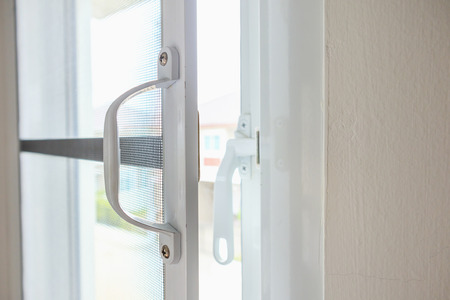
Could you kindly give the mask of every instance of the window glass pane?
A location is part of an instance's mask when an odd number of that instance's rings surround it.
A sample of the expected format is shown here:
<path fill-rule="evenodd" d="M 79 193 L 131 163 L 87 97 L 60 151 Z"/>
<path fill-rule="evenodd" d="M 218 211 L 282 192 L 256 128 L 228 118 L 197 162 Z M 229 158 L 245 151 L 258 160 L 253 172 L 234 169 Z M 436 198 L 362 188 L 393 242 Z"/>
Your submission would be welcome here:
<path fill-rule="evenodd" d="M 121 149 L 122 154 L 127 154 L 130 163 L 141 165 L 146 162 L 163 162 L 162 123 L 162 111 L 161 94 L 159 90 L 142 93 L 125 103 L 119 110 L 118 117 L 119 137 L 136 138 L 137 142 L 132 143 L 128 149 Z M 164 211 L 163 194 L 163 179 L 162 164 L 157 168 L 147 168 L 124 165 L 120 165 L 120 204 L 126 211 L 134 215 L 147 219 L 152 222 L 163 222 Z"/>
<path fill-rule="evenodd" d="M 157 68 L 158 54 L 161 48 L 161 0 L 130 0 L 126 1 L 112 0 L 65 0 L 59 1 L 17 0 L 17 25 L 20 113 L 20 139 L 74 138 L 79 137 L 99 137 L 103 135 L 104 115 L 111 102 L 127 90 L 146 81 L 157 79 Z"/>
<path fill-rule="evenodd" d="M 220 137 L 216 135 L 215 137 L 214 135 L 214 150 L 219 150 L 220 148 Z"/>
<path fill-rule="evenodd" d="M 233 138 L 240 112 L 240 0 L 198 0 L 197 5 L 198 27 L 198 62 L 198 102 L 200 121 L 200 172 L 201 176 L 199 184 L 199 256 L 200 300 L 219 299 L 242 299 L 242 275 L 240 192 L 240 179 L 238 175 L 233 178 L 233 195 L 234 259 L 229 265 L 222 265 L 216 262 L 213 255 L 213 210 L 214 204 L 213 193 L 217 172 L 225 153 L 227 140 Z"/>
<path fill-rule="evenodd" d="M 159 254 L 159 245 L 158 234 L 141 229 L 128 223 L 119 217 L 112 209 L 106 197 L 104 187 L 103 168 L 102 164 L 84 161 L 80 161 L 79 164 L 86 174 L 80 174 L 80 186 L 83 186 L 84 178 L 94 175 L 96 184 L 92 190 L 85 189 L 79 192 L 84 197 L 91 198 L 95 204 L 95 218 L 93 228 L 95 232 L 93 242 L 94 246 L 95 276 L 95 299 L 164 299 L 164 283 L 162 279 L 164 275 L 164 268 L 162 260 Z M 163 222 L 163 211 L 160 206 L 143 207 L 133 201 L 139 196 L 157 199 L 154 194 L 160 195 L 161 185 L 157 186 L 152 182 L 152 169 L 136 167 L 128 167 L 121 175 L 121 182 L 120 197 L 128 200 L 126 207 L 133 214 L 158 222 Z M 86 173 L 94 171 L 92 175 Z M 124 190 L 123 181 L 126 187 Z"/>
<path fill-rule="evenodd" d="M 19 79 L 20 139 L 103 137 L 104 116 L 108 107 L 119 95 L 138 84 L 157 78 L 157 59 L 161 44 L 161 0 L 110 0 L 65 0 L 59 1 L 17 0 L 17 26 Z M 159 254 L 158 236 L 130 225 L 119 218 L 105 198 L 102 164 L 34 154 L 22 153 L 21 160 L 24 260 L 24 287 L 26 299 L 164 299 L 164 267 Z M 158 139 L 160 147 L 152 146 L 152 156 L 162 158 L 162 123 L 160 91 L 150 91 L 128 102 L 119 111 L 119 132 L 121 137 L 137 137 L 140 141 L 131 145 L 130 156 L 136 162 L 144 162 L 150 158 L 139 156 L 139 149 L 153 145 L 148 139 Z M 160 168 L 121 166 L 120 200 L 126 210 L 155 222 L 164 222 L 163 173 Z"/>
<path fill-rule="evenodd" d="M 104 192 L 103 164 L 35 154 L 23 153 L 21 157 L 22 173 L 22 219 L 25 299 L 79 299 L 78 295 L 83 295 L 83 299 L 164 299 L 164 266 L 159 254 L 159 246 L 158 235 L 133 226 L 121 219 L 111 208 Z M 152 182 L 145 168 L 131 167 L 124 177 L 128 190 L 121 189 L 121 194 L 150 194 L 159 187 L 142 188 L 141 184 Z M 155 221 L 161 221 L 163 217 L 162 210 L 148 209 L 134 212 Z"/>
<path fill-rule="evenodd" d="M 206 150 L 210 150 L 211 147 L 210 143 L 211 143 L 210 139 L 211 141 L 211 137 L 209 136 L 205 136 L 205 148 Z"/>
<path fill-rule="evenodd" d="M 79 223 L 76 219 L 76 211 L 73 199 L 74 192 L 72 182 L 75 174 L 70 174 L 71 164 L 69 159 L 23 153 L 21 157 L 21 195 L 23 278 L 24 299 L 74 299 L 78 292 L 79 274 L 78 253 L 72 250 L 80 249 L 77 243 L 77 227 Z M 89 252 L 91 249 L 84 248 Z"/>

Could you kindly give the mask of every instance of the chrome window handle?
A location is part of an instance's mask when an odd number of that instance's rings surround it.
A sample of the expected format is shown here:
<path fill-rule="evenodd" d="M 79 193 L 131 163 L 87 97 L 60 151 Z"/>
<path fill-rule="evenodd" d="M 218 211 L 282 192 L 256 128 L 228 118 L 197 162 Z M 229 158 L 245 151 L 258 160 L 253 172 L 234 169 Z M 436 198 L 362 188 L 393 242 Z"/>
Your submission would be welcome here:
<path fill-rule="evenodd" d="M 105 118 L 103 148 L 104 174 L 106 195 L 111 206 L 118 215 L 126 221 L 134 225 L 147 230 L 159 233 L 160 254 L 164 262 L 170 264 L 178 262 L 180 257 L 180 233 L 168 223 L 161 224 L 152 222 L 134 215 L 127 213 L 121 206 L 119 200 L 120 172 L 120 147 L 118 131 L 117 116 L 118 111 L 121 105 L 132 98 L 144 92 L 160 88 L 168 88 L 179 79 L 179 57 L 175 48 L 164 47 L 160 53 L 160 61 L 158 65 L 158 75 L 159 79 L 142 84 L 127 91 L 119 97 L 110 105 Z"/>

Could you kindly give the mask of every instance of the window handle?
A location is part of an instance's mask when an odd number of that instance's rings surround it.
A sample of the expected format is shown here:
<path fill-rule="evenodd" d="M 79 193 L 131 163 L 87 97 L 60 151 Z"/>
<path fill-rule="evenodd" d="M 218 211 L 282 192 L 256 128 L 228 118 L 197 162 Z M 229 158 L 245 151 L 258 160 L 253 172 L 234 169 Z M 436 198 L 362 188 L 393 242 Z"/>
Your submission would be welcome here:
<path fill-rule="evenodd" d="M 120 106 L 132 98 L 144 92 L 160 88 L 168 88 L 179 79 L 179 60 L 178 53 L 175 48 L 164 47 L 160 53 L 158 67 L 158 80 L 148 82 L 135 87 L 127 91 L 119 97 L 110 105 L 105 118 L 103 148 L 104 174 L 106 195 L 111 206 L 118 215 L 126 221 L 136 226 L 150 231 L 159 233 L 160 254 L 164 262 L 170 264 L 178 262 L 180 257 L 180 233 L 168 223 L 161 224 L 152 222 L 126 212 L 121 206 L 119 201 L 120 171 L 120 145 L 118 132 L 117 115 Z"/>
<path fill-rule="evenodd" d="M 214 187 L 214 208 L 213 251 L 215 260 L 219 263 L 225 265 L 230 263 L 234 258 L 234 244 L 232 198 L 232 178 L 236 168 L 238 167 L 242 178 L 244 172 L 243 167 L 245 167 L 245 171 L 248 175 L 250 166 L 247 162 L 251 156 L 256 155 L 256 140 L 248 137 L 250 135 L 249 128 L 249 116 L 241 116 L 239 123 L 239 128 L 235 134 L 236 138 L 232 139 L 227 142 L 226 151 L 223 159 L 219 167 Z M 246 124 L 245 128 L 240 127 L 242 124 Z"/>

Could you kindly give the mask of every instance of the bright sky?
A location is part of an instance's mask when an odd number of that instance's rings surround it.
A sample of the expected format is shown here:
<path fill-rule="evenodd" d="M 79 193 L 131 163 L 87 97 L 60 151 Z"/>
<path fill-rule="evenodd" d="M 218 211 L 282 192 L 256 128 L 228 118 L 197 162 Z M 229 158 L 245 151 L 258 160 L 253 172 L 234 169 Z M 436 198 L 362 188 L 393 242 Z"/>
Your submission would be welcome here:
<path fill-rule="evenodd" d="M 198 10 L 198 88 L 199 104 L 213 100 L 221 96 L 233 93 L 239 94 L 240 86 L 240 0 L 198 0 L 197 6 Z M 130 46 L 135 44 L 140 32 L 136 29 L 141 28 L 141 18 L 128 14 L 117 14 L 112 22 L 94 19 L 91 24 L 92 44 L 92 66 L 94 83 L 93 88 L 93 103 L 95 107 L 108 103 L 133 85 L 133 83 L 124 81 L 120 74 L 133 73 L 134 64 L 130 62 L 130 58 L 133 62 L 133 55 L 124 55 L 132 50 Z M 121 55 L 127 57 L 122 63 L 116 59 Z M 124 29 L 123 24 L 129 25 Z M 109 34 L 114 36 L 104 36 Z"/>
<path fill-rule="evenodd" d="M 235 92 L 239 92 L 240 88 L 240 0 L 197 0 L 198 18 L 198 66 L 199 104 L 212 100 L 223 95 Z"/>
<path fill-rule="evenodd" d="M 138 84 L 136 80 L 136 70 L 142 69 L 142 55 L 148 54 L 139 42 L 149 32 L 153 32 L 156 28 L 148 28 L 153 24 L 147 20 L 153 18 L 148 14 L 159 8 L 151 6 L 158 5 L 156 1 L 145 2 L 145 9 L 132 9 L 105 19 L 92 19 L 90 26 L 91 34 L 92 99 L 95 110 L 94 128 L 102 128 L 107 106 L 115 99 L 125 91 Z M 230 94 L 239 95 L 240 87 L 240 0 L 198 0 L 197 6 L 198 10 L 198 101 L 200 105 Z M 228 115 L 232 124 L 237 121 L 236 113 Z M 234 101 L 239 102 L 239 97 L 226 97 L 228 101 Z M 239 103 L 231 103 L 229 109 L 239 107 Z M 225 114 L 225 110 L 217 113 Z M 154 51 L 159 52 L 155 47 Z M 143 31 L 143 27 L 148 29 Z M 117 59 L 122 57 L 126 59 Z"/>

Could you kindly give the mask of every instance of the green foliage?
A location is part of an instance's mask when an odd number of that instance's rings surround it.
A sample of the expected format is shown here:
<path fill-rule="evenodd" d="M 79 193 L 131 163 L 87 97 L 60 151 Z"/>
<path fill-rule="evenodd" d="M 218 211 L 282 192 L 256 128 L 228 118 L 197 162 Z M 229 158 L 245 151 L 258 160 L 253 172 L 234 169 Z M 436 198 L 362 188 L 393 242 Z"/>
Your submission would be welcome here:
<path fill-rule="evenodd" d="M 237 220 L 241 220 L 241 210 L 239 210 L 239 211 L 235 216 L 235 217 Z"/>
<path fill-rule="evenodd" d="M 143 234 L 143 231 L 125 221 L 113 210 L 108 201 L 104 190 L 98 190 L 96 196 L 96 202 L 97 222 L 110 226 L 116 227 L 125 230 L 139 233 Z M 145 211 L 135 211 L 134 214 L 141 217 L 145 217 Z"/>

